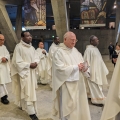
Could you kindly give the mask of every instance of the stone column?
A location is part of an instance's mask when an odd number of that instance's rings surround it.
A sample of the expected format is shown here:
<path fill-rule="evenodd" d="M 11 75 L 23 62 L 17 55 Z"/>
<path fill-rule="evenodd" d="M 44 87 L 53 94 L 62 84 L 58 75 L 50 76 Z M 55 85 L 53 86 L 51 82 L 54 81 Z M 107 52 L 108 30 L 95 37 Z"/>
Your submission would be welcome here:
<path fill-rule="evenodd" d="M 70 30 L 70 4 L 68 0 L 66 4 L 67 14 L 67 16 L 68 26 Z"/>
<path fill-rule="evenodd" d="M 118 29 L 120 21 L 120 0 L 117 0 L 116 3 L 117 3 L 116 14 L 116 22 L 115 35 L 115 41 L 118 33 Z M 120 35 L 119 33 L 118 43 L 120 43 Z"/>
<path fill-rule="evenodd" d="M 0 3 L 0 29 L 1 33 L 5 36 L 5 45 L 6 45 L 8 50 L 11 52 L 13 52 L 16 44 L 18 41 L 17 37 L 14 30 L 9 17 L 7 12 L 5 6 Z"/>
<path fill-rule="evenodd" d="M 59 36 L 61 42 L 63 42 L 63 36 L 65 32 L 69 31 L 68 19 L 67 16 L 68 18 L 67 14 L 66 1 L 67 0 L 51 0 L 53 12 L 55 24 L 56 28 L 57 36 Z"/>
<path fill-rule="evenodd" d="M 22 39 L 21 38 L 22 26 L 22 6 L 20 4 L 17 9 L 17 13 L 16 22 L 15 30 L 18 40 Z"/>

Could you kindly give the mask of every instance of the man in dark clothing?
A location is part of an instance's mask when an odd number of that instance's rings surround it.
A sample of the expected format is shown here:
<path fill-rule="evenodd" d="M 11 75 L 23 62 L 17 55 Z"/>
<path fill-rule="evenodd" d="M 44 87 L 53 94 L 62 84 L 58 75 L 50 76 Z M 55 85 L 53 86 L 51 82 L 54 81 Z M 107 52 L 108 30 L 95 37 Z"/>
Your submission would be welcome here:
<path fill-rule="evenodd" d="M 114 50 L 114 46 L 111 41 L 110 44 L 108 48 L 109 50 L 110 60 L 112 57 L 112 55 Z"/>
<path fill-rule="evenodd" d="M 112 62 L 114 65 L 115 66 L 118 56 L 120 52 L 120 45 L 118 44 L 117 43 L 115 50 L 113 51 L 112 58 Z"/>

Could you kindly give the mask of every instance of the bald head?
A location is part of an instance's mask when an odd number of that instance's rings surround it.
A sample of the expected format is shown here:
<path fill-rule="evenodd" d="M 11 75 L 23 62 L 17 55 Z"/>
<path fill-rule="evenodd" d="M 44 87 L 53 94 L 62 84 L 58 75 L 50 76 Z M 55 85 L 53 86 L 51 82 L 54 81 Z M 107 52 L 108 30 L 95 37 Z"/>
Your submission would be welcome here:
<path fill-rule="evenodd" d="M 75 46 L 76 42 L 76 35 L 72 32 L 68 31 L 70 32 L 66 32 L 64 35 L 64 44 L 69 48 L 73 48 Z"/>
<path fill-rule="evenodd" d="M 0 45 L 1 47 L 4 43 L 5 39 L 4 40 L 4 35 L 0 34 Z"/>
<path fill-rule="evenodd" d="M 0 36 L 5 36 L 2 34 L 0 34 Z"/>
<path fill-rule="evenodd" d="M 99 42 L 98 38 L 94 35 L 91 35 L 90 38 L 90 44 L 94 46 L 98 46 Z"/>

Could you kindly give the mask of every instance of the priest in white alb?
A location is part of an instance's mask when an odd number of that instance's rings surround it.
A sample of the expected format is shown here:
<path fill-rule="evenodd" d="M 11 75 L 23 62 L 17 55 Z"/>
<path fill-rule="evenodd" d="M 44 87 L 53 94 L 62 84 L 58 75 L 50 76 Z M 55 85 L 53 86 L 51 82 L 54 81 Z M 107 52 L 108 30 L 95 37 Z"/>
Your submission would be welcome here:
<path fill-rule="evenodd" d="M 113 73 L 111 81 L 110 86 L 106 100 L 105 105 L 103 110 L 102 115 L 100 120 L 120 120 L 120 54 L 119 54 L 115 68 L 113 72 Z"/>
<path fill-rule="evenodd" d="M 49 49 L 49 55 L 51 62 L 53 57 L 54 52 L 58 49 L 60 43 L 59 38 L 57 35 L 55 38 L 54 36 L 54 40 L 52 44 Z"/>
<path fill-rule="evenodd" d="M 37 54 L 35 49 L 34 48 L 31 44 L 32 40 L 31 34 L 29 32 L 25 31 L 24 30 L 21 34 L 22 39 L 19 44 L 16 45 L 13 56 L 12 61 L 12 70 L 11 68 L 12 84 L 13 92 L 15 96 L 15 104 L 22 108 L 22 110 L 25 110 L 29 115 L 32 120 L 38 120 L 37 116 L 36 115 L 37 111 L 36 104 L 37 99 L 36 96 L 37 80 L 36 75 L 36 68 L 39 62 L 39 58 Z"/>
<path fill-rule="evenodd" d="M 46 62 L 48 55 L 47 51 L 44 49 L 44 43 L 43 42 L 39 42 L 39 48 L 36 49 L 38 50 L 36 50 L 39 56 L 39 59 L 40 61 L 38 65 L 38 84 L 39 82 L 43 84 L 47 84 L 48 83 L 48 79 L 46 77 L 46 64 L 47 66 Z"/>
<path fill-rule="evenodd" d="M 82 70 L 84 69 L 84 65 L 83 63 L 84 61 L 82 56 L 76 48 L 74 47 L 77 41 L 76 39 L 76 35 L 72 32 L 66 32 L 64 36 L 64 43 L 61 43 L 59 47 L 53 56 L 52 67 L 52 76 L 53 94 L 53 116 L 54 120 L 59 120 L 57 119 L 64 120 L 91 120 L 90 114 L 87 97 L 83 74 Z M 86 70 L 83 72 L 87 72 L 87 68 Z"/>
<path fill-rule="evenodd" d="M 7 98 L 8 96 L 8 92 L 6 86 L 6 84 L 11 82 L 10 73 L 10 65 L 9 67 L 10 63 L 9 65 L 10 57 L 9 52 L 8 51 L 4 45 L 5 38 L 4 37 L 1 33 L 0 35 L 0 94 L 1 102 L 4 104 L 8 104 L 9 102 Z"/>
<path fill-rule="evenodd" d="M 102 91 L 102 87 L 103 85 L 107 85 L 108 84 L 107 79 L 107 77 L 106 77 L 108 73 L 109 73 L 107 68 L 98 49 L 97 47 L 99 43 L 99 41 L 97 37 L 93 35 L 91 36 L 90 37 L 90 45 L 87 46 L 84 54 L 84 60 L 87 61 L 90 67 L 89 70 L 90 68 L 90 78 L 88 78 L 86 82 L 88 97 L 92 99 L 91 100 L 92 104 L 99 106 L 103 106 L 105 102 L 105 98 L 106 98 L 103 93 Z"/>
<path fill-rule="evenodd" d="M 59 37 L 57 36 L 53 38 L 55 39 L 54 40 L 52 44 L 49 49 L 49 55 L 47 61 L 47 67 L 46 65 L 47 69 L 46 67 L 47 71 L 46 79 L 50 80 L 49 81 L 50 86 L 52 89 L 52 60 L 54 52 L 57 50 L 60 44 Z"/>

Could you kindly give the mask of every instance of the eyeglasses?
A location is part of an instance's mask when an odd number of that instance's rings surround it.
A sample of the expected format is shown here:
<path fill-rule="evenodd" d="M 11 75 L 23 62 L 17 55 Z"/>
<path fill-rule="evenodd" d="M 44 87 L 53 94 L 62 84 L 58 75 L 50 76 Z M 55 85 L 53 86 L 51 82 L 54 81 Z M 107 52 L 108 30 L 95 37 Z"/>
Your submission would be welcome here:
<path fill-rule="evenodd" d="M 76 41 L 77 42 L 78 42 L 77 38 Z"/>
<path fill-rule="evenodd" d="M 5 39 L 0 39 L 0 41 L 5 41 Z"/>
<path fill-rule="evenodd" d="M 71 39 L 69 40 L 73 42 L 78 42 L 77 38 L 76 40 L 72 39 Z"/>

